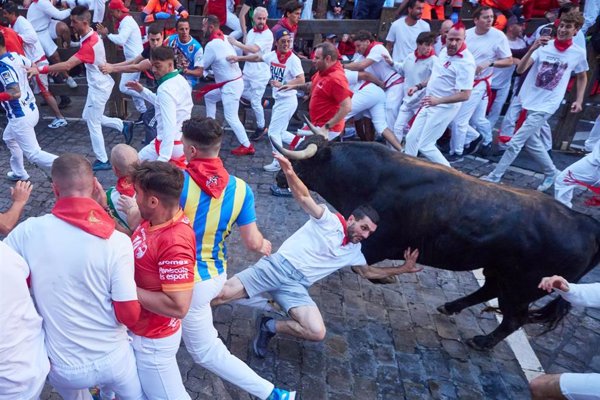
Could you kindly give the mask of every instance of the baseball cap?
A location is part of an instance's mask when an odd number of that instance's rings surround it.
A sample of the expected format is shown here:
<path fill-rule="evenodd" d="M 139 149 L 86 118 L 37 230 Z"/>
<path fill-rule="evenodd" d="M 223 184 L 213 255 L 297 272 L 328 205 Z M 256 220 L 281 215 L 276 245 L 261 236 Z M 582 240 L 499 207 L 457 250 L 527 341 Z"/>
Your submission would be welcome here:
<path fill-rule="evenodd" d="M 124 2 L 121 0 L 111 0 L 108 5 L 109 9 L 114 10 L 118 10 L 128 14 L 129 10 L 129 9 L 125 7 Z"/>
<path fill-rule="evenodd" d="M 289 31 L 284 29 L 276 32 L 275 36 L 275 40 L 276 42 L 283 37 L 286 36 L 290 37 L 291 36 Z M 122 0 L 118 0 L 120 1 Z"/>
<path fill-rule="evenodd" d="M 337 35 L 333 33 L 330 33 L 326 35 L 325 38 L 328 39 L 332 39 L 337 38 Z"/>
<path fill-rule="evenodd" d="M 519 16 L 513 15 L 507 20 L 507 27 L 510 26 L 519 24 L 523 24 L 525 23 L 525 19 Z"/>

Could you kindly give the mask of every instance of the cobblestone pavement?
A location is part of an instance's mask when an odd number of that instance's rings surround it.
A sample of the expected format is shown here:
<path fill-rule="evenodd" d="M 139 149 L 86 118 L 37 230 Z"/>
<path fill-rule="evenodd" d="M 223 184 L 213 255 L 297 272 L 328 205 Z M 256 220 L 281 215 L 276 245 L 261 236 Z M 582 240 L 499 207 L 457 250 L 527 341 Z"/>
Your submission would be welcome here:
<path fill-rule="evenodd" d="M 271 344 L 272 353 L 265 359 L 256 358 L 251 351 L 255 319 L 259 312 L 248 307 L 225 305 L 215 310 L 215 324 L 230 350 L 262 375 L 279 386 L 298 390 L 301 399 L 529 399 L 526 379 L 508 345 L 504 341 L 489 352 L 477 352 L 466 346 L 464 340 L 475 335 L 490 332 L 498 323 L 493 315 L 481 314 L 482 306 L 473 307 L 454 317 L 441 316 L 435 309 L 438 305 L 471 292 L 479 286 L 470 272 L 455 272 L 427 268 L 418 274 L 401 276 L 398 284 L 378 286 L 359 278 L 349 270 L 341 270 L 313 286 L 310 292 L 322 311 L 328 331 L 323 343 L 308 343 L 284 337 L 274 339 Z M 265 141 L 258 143 L 255 157 L 233 158 L 228 151 L 236 145 L 232 132 L 228 132 L 222 153 L 227 169 L 249 182 L 255 192 L 259 226 L 276 248 L 308 218 L 291 199 L 275 198 L 269 194 L 269 186 L 273 181 L 273 174 L 263 172 L 261 167 L 271 161 L 270 150 Z M 600 372 L 600 357 L 593 350 L 600 346 L 600 310 L 575 310 L 567 319 L 566 323 L 550 334 L 532 340 L 533 347 L 547 370 L 555 372 L 565 370 Z M 249 399 L 249 395 L 194 364 L 182 344 L 178 357 L 180 369 L 186 386 L 192 398 Z M 71 122 L 65 129 L 51 130 L 39 123 L 38 138 L 43 149 L 57 153 L 75 151 L 93 159 L 85 122 Z M 50 211 L 54 201 L 49 182 L 38 168 L 27 166 L 35 189 L 23 216 L 36 216 Z M 230 274 L 240 270 L 256 261 L 258 257 L 243 250 L 238 234 L 235 230 L 229 239 Z M 507 173 L 505 183 L 534 188 L 542 176 L 522 171 Z M 463 171 L 476 176 L 489 172 L 493 166 L 485 160 L 467 159 L 457 167 Z M 0 178 L 0 210 L 9 206 L 9 181 Z M 5 145 L 0 144 L 0 175 L 7 173 L 9 155 Z M 118 132 L 105 132 L 108 149 L 123 140 Z M 111 171 L 97 173 L 104 186 L 115 183 Z M 58 395 L 47 386 L 42 399 L 59 399 Z M 138 127 L 134 144 L 139 149 L 142 132 Z M 591 210 L 581 207 L 583 194 L 576 198 L 576 207 L 586 212 Z M 600 280 L 597 268 L 586 280 Z"/>

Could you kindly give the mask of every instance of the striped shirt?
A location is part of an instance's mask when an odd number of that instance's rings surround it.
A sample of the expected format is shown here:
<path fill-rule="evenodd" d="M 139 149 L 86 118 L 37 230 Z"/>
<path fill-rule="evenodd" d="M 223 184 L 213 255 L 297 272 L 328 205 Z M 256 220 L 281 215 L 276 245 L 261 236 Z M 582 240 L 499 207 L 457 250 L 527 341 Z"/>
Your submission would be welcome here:
<path fill-rule="evenodd" d="M 254 195 L 248 184 L 241 179 L 231 175 L 227 186 L 219 198 L 213 198 L 202 191 L 198 185 L 187 172 L 184 172 L 184 185 L 180 200 L 180 204 L 191 223 L 196 235 L 197 251 L 197 265 L 195 277 L 195 281 L 205 281 L 218 276 L 227 270 L 227 249 L 224 240 L 229 236 L 234 223 L 241 227 L 257 221 L 254 206 Z"/>
<path fill-rule="evenodd" d="M 34 111 L 36 108 L 35 98 L 28 82 L 26 68 L 32 65 L 30 60 L 15 53 L 7 52 L 0 57 L 0 92 L 5 92 L 10 86 L 18 86 L 21 94 L 19 99 L 14 99 L 2 102 L 2 107 L 5 109 L 8 120 L 24 117 L 28 113 Z"/>

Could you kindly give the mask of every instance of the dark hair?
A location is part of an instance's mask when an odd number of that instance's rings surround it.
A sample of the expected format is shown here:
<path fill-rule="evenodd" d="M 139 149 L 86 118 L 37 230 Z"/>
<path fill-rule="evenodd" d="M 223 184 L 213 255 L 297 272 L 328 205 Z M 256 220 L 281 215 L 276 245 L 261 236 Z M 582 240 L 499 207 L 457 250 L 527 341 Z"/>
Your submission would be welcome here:
<path fill-rule="evenodd" d="M 6 27 L 10 28 L 10 22 L 6 16 L 4 15 L 0 15 L 0 26 Z"/>
<path fill-rule="evenodd" d="M 157 197 L 163 204 L 172 207 L 178 204 L 182 191 L 184 179 L 182 171 L 170 163 L 161 161 L 145 161 L 135 167 L 132 176 L 132 181 L 145 192 Z"/>
<path fill-rule="evenodd" d="M 409 0 L 407 4 L 407 8 L 410 9 L 414 8 L 417 2 L 425 3 L 425 0 Z"/>
<path fill-rule="evenodd" d="M 186 140 L 192 141 L 200 150 L 214 149 L 222 144 L 223 129 L 220 123 L 214 119 L 209 117 L 204 118 L 202 117 L 195 117 L 183 122 L 182 127 L 182 133 Z"/>
<path fill-rule="evenodd" d="M 287 16 L 287 14 L 292 13 L 298 9 L 302 9 L 303 8 L 303 4 L 298 1 L 294 0 L 292 0 L 285 4 L 282 8 L 284 16 L 288 17 Z"/>
<path fill-rule="evenodd" d="M 351 215 L 353 215 L 356 220 L 360 220 L 365 217 L 369 217 L 374 224 L 378 224 L 380 219 L 378 212 L 371 206 L 367 204 L 363 204 L 358 207 L 352 211 Z"/>
<path fill-rule="evenodd" d="M 6 47 L 5 40 L 4 36 L 2 32 L 0 32 L 0 47 L 4 48 Z"/>
<path fill-rule="evenodd" d="M 361 30 L 354 34 L 353 40 L 356 41 L 362 41 L 367 40 L 372 41 L 373 39 L 373 34 L 370 32 L 366 30 Z"/>
<path fill-rule="evenodd" d="M 220 21 L 218 17 L 214 15 L 211 14 L 206 17 L 207 24 L 218 28 L 220 27 Z"/>
<path fill-rule="evenodd" d="M 174 61 L 174 49 L 170 47 L 164 46 L 158 46 L 152 49 L 151 50 L 150 55 L 150 59 L 154 61 L 170 61 L 168 60 Z"/>
<path fill-rule="evenodd" d="M 163 34 L 163 28 L 160 24 L 156 23 L 153 23 L 149 26 L 148 30 L 148 34 L 156 35 L 157 34 Z"/>
<path fill-rule="evenodd" d="M 418 36 L 416 40 L 417 45 L 418 44 L 434 44 L 436 40 L 437 35 L 435 33 L 431 32 L 421 32 Z"/>
<path fill-rule="evenodd" d="M 565 4 L 559 8 L 558 16 L 559 20 L 561 16 L 570 12 L 575 8 L 577 8 L 580 6 L 570 2 Z"/>
<path fill-rule="evenodd" d="M 6 13 L 15 15 L 19 16 L 19 9 L 17 4 L 11 1 L 10 1 L 3 5 L 3 8 Z"/>
<path fill-rule="evenodd" d="M 492 8 L 488 6 L 480 6 L 473 11 L 472 16 L 473 19 L 478 18 L 481 16 L 482 12 L 489 10 L 492 10 Z"/>
<path fill-rule="evenodd" d="M 87 21 L 89 24 L 91 21 L 91 14 L 88 8 L 84 6 L 75 6 L 71 11 L 71 16 L 74 16 L 78 18 L 76 19 Z"/>
<path fill-rule="evenodd" d="M 182 23 L 186 23 L 190 24 L 189 19 L 181 18 L 177 20 L 175 24 L 175 28 L 178 29 L 179 25 Z"/>
<path fill-rule="evenodd" d="M 322 54 L 324 60 L 326 56 L 330 56 L 331 60 L 335 61 L 339 59 L 339 54 L 337 48 L 331 43 L 327 42 L 323 42 L 315 47 L 315 52 L 317 48 L 321 48 L 322 50 Z"/>

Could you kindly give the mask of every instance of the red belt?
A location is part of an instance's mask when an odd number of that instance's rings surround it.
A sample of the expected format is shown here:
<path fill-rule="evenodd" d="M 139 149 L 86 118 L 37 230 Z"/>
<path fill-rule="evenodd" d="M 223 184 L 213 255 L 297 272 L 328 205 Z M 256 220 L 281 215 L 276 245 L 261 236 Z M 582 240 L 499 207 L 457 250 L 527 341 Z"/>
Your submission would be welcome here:
<path fill-rule="evenodd" d="M 38 59 L 39 60 L 33 61 L 36 63 L 44 61 L 47 61 L 47 58 L 44 54 L 43 56 Z"/>
<path fill-rule="evenodd" d="M 385 90 L 395 85 L 400 84 L 404 82 L 404 77 L 398 75 L 398 74 L 395 73 L 387 79 L 384 83 Z M 398 78 L 395 80 L 391 81 L 393 78 L 397 76 Z M 388 85 L 388 84 L 390 81 L 392 82 Z"/>
<path fill-rule="evenodd" d="M 178 157 L 172 157 L 169 161 L 169 162 L 177 167 L 182 170 L 186 168 L 186 162 L 185 155 Z M 162 141 L 158 139 L 155 139 L 155 150 L 158 156 L 160 153 L 160 146 Z M 175 145 L 182 145 L 183 141 L 177 140 L 172 143 Z"/>
<path fill-rule="evenodd" d="M 196 95 L 196 100 L 201 100 L 207 93 L 213 90 L 218 89 L 229 83 L 242 78 L 242 74 L 238 77 L 224 82 L 210 84 L 206 85 L 197 91 Z"/>
<path fill-rule="evenodd" d="M 372 82 L 369 81 L 365 81 L 359 88 L 359 90 L 363 89 L 366 86 Z"/>
<path fill-rule="evenodd" d="M 490 79 L 492 75 L 487 75 L 489 76 L 479 79 L 475 79 L 474 81 L 473 88 L 475 88 L 479 83 L 484 82 L 485 82 L 486 88 L 486 92 L 488 100 L 488 104 L 487 109 L 489 110 L 490 105 L 491 107 L 492 91 L 491 86 Z"/>

